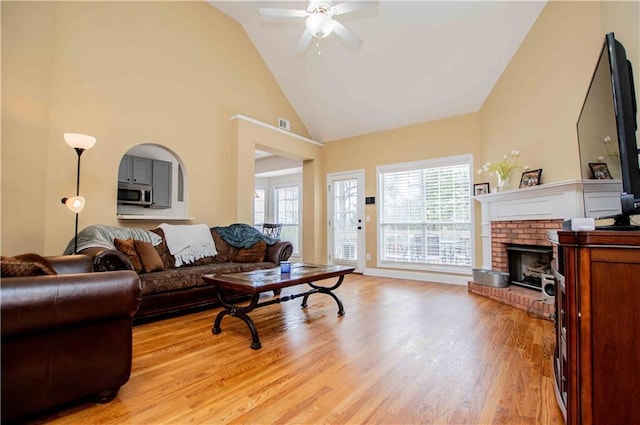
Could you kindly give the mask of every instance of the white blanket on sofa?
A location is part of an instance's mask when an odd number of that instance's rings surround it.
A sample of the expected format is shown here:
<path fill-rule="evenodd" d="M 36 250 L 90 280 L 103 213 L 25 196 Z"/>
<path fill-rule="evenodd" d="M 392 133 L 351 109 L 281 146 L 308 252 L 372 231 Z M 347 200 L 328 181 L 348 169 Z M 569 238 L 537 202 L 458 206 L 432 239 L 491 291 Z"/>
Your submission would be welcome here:
<path fill-rule="evenodd" d="M 217 255 L 217 251 L 208 226 L 204 224 L 192 225 L 172 225 L 164 223 L 158 226 L 163 230 L 167 247 L 174 258 L 176 267 L 190 263 L 204 257 Z"/>

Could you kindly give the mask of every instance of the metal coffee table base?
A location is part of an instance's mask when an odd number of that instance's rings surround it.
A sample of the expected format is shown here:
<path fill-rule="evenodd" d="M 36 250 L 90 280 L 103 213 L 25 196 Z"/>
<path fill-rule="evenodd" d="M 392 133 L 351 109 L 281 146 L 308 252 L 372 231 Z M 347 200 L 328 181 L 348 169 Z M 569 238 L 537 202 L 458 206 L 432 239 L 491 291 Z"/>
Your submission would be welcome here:
<path fill-rule="evenodd" d="M 216 286 L 217 297 L 224 308 L 216 317 L 212 330 L 213 335 L 221 333 L 221 320 L 227 315 L 237 318 L 245 322 L 251 332 L 252 338 L 251 348 L 256 350 L 261 348 L 261 344 L 256 326 L 252 319 L 247 314 L 257 308 L 292 300 L 300 297 L 304 297 L 300 306 L 304 308 L 308 306 L 307 302 L 310 295 L 318 293 L 326 294 L 332 297 L 338 305 L 338 315 L 341 316 L 345 314 L 343 304 L 339 298 L 332 292 L 340 286 L 344 279 L 344 275 L 340 275 L 335 285 L 329 288 L 318 286 L 311 282 L 306 283 L 313 288 L 305 292 L 291 295 L 287 295 L 259 303 L 260 292 L 253 293 L 250 303 L 246 306 L 238 306 L 229 303 L 222 294 L 219 286 Z"/>

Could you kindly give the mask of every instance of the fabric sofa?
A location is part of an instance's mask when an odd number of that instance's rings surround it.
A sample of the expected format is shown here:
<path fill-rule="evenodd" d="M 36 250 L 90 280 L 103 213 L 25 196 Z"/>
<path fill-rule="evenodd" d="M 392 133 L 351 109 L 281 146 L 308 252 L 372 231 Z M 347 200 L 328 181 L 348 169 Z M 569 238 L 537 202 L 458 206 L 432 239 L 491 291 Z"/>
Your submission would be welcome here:
<path fill-rule="evenodd" d="M 42 410 L 87 397 L 99 402 L 109 402 L 130 378 L 132 355 L 132 318 L 140 302 L 140 279 L 133 271 L 120 271 L 105 273 L 93 273 L 91 259 L 83 255 L 46 257 L 46 267 L 25 269 L 25 262 L 15 261 L 16 267 L 20 267 L 23 274 L 5 274 L 15 257 L 2 257 L 3 276 L 0 285 L 2 344 L 1 348 L 2 368 L 1 413 L 3 423 L 21 420 Z"/>
<path fill-rule="evenodd" d="M 242 272 L 276 267 L 291 256 L 293 249 L 291 242 L 268 238 L 249 225 L 235 224 L 230 226 L 208 228 L 216 250 L 216 255 L 202 257 L 187 264 L 176 265 L 176 256 L 170 252 L 165 233 L 161 227 L 148 231 L 136 228 L 128 228 L 99 225 L 91 226 L 79 233 L 79 252 L 91 256 L 95 271 L 135 270 L 139 273 L 142 289 L 140 307 L 134 318 L 135 324 L 164 317 L 171 314 L 184 313 L 196 309 L 208 308 L 220 305 L 214 287 L 203 280 L 202 276 L 206 274 Z M 139 254 L 145 241 L 149 247 L 153 245 L 155 251 L 162 261 L 162 265 L 149 268 L 142 264 L 136 269 L 135 254 Z M 241 230 L 230 243 L 221 236 L 231 230 Z M 124 240 L 134 239 L 135 252 L 122 246 Z M 241 294 L 225 293 L 231 299 L 238 298 Z M 119 239 L 121 246 L 116 247 L 115 239 Z M 67 248 L 71 248 L 72 240 Z M 110 236 L 114 234 L 120 237 Z"/>

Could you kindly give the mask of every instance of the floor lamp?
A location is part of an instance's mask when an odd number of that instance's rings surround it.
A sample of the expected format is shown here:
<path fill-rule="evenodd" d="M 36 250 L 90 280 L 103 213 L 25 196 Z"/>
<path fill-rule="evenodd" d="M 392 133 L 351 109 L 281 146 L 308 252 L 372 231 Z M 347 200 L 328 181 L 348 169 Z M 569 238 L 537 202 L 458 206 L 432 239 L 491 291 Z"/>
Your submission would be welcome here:
<path fill-rule="evenodd" d="M 77 254 L 78 219 L 80 213 L 85 205 L 85 197 L 79 196 L 80 178 L 80 170 L 81 156 L 84 151 L 93 147 L 96 141 L 94 137 L 76 133 L 64 133 L 64 137 L 67 144 L 75 150 L 77 154 L 77 171 L 76 192 L 76 196 L 67 198 L 62 198 L 61 202 L 67 206 L 71 211 L 75 213 L 74 253 Z"/>

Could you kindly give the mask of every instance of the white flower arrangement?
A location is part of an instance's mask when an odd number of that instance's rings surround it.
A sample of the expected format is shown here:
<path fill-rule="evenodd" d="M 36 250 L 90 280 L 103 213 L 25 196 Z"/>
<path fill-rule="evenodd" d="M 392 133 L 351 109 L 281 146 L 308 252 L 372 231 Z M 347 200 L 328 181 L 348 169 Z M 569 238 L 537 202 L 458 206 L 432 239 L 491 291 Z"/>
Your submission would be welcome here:
<path fill-rule="evenodd" d="M 481 167 L 483 168 L 477 170 L 478 175 L 484 172 L 494 172 L 498 175 L 500 179 L 505 179 L 509 177 L 511 172 L 521 167 L 517 163 L 518 158 L 520 154 L 518 150 L 512 150 L 509 155 L 505 154 L 502 160 L 496 163 L 487 162 Z M 526 165 L 521 168 L 525 171 L 530 168 Z"/>
<path fill-rule="evenodd" d="M 603 142 L 607 153 L 607 157 L 617 158 L 619 157 L 619 153 L 616 146 L 612 146 L 612 140 L 610 136 L 606 136 L 603 138 Z M 602 162 L 606 161 L 604 156 L 599 156 L 598 161 Z"/>

